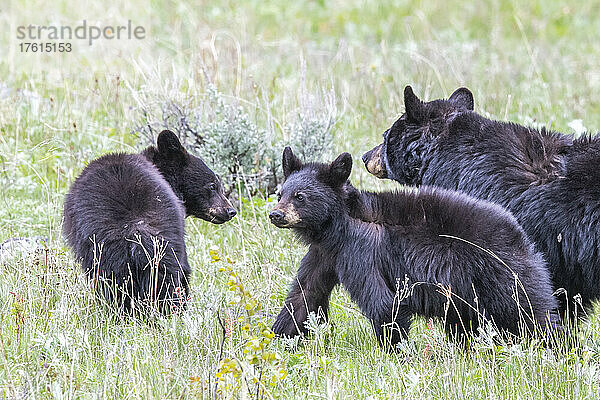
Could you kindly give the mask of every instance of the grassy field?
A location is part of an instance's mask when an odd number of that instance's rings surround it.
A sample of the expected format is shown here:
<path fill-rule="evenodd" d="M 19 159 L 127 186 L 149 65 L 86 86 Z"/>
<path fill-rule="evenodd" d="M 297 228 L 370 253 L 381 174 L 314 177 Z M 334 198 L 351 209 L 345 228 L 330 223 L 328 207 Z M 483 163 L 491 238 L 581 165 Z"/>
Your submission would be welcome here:
<path fill-rule="evenodd" d="M 239 191 L 238 217 L 219 227 L 189 218 L 186 224 L 189 262 L 193 268 L 191 307 L 183 315 L 149 321 L 120 318 L 93 298 L 86 280 L 61 237 L 62 200 L 71 182 L 89 161 L 111 151 L 137 151 L 145 143 L 131 132 L 139 122 L 140 101 L 166 96 L 197 104 L 209 86 L 215 86 L 226 100 L 243 107 L 255 125 L 285 140 L 285 125 L 308 106 L 303 92 L 318 93 L 334 92 L 336 109 L 332 153 L 350 151 L 356 159 L 351 180 L 359 187 L 377 189 L 394 186 L 367 175 L 358 158 L 379 141 L 381 134 L 403 110 L 402 90 L 408 83 L 425 99 L 447 96 L 458 86 L 468 86 L 475 95 L 476 111 L 494 118 L 546 126 L 568 133 L 600 129 L 600 53 L 598 46 L 600 3 L 589 0 L 561 6 L 557 2 L 493 0 L 476 2 L 387 0 L 286 2 L 281 0 L 174 2 L 131 0 L 92 5 L 70 1 L 11 1 L 0 7 L 0 49 L 0 242 L 15 237 L 44 237 L 38 251 L 0 253 L 0 398 L 296 398 L 583 399 L 600 399 L 600 318 L 597 310 L 579 329 L 582 347 L 553 352 L 534 342 L 499 345 L 490 342 L 490 332 L 482 334 L 467 352 L 447 341 L 438 325 L 417 319 L 409 339 L 395 355 L 380 351 L 370 326 L 342 289 L 333 292 L 331 326 L 312 326 L 315 335 L 296 346 L 272 339 L 266 330 L 279 310 L 305 249 L 290 234 L 271 225 L 266 216 L 275 199 Z M 90 46 L 84 41 L 73 40 L 71 53 L 22 53 L 16 32 L 19 25 L 76 25 L 85 19 L 90 23 L 123 24 L 130 20 L 146 29 L 145 40 L 100 40 Z"/>

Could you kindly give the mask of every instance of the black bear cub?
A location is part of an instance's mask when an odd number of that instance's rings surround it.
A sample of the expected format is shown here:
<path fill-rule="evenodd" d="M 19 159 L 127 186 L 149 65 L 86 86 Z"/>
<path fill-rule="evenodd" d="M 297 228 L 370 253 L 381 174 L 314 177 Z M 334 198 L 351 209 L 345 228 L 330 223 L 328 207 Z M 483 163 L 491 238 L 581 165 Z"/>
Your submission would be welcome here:
<path fill-rule="evenodd" d="M 341 283 L 366 316 L 371 320 L 380 343 L 385 346 L 394 345 L 407 336 L 412 315 L 420 315 L 444 320 L 447 333 L 462 338 L 466 332 L 474 331 L 485 321 L 491 321 L 501 332 L 519 335 L 536 329 L 562 330 L 562 324 L 556 312 L 557 305 L 545 263 L 510 213 L 491 203 L 477 200 L 457 192 L 427 188 L 395 192 L 373 193 L 357 191 L 347 180 L 352 169 L 352 159 L 349 153 L 342 154 L 330 164 L 313 163 L 303 164 L 288 147 L 283 152 L 284 183 L 281 188 L 279 201 L 269 215 L 272 223 L 281 228 L 290 228 L 310 247 L 300 266 L 282 310 L 274 323 L 273 330 L 278 335 L 290 337 L 307 332 L 304 324 L 310 311 L 327 317 L 329 296 L 335 285 Z"/>
<path fill-rule="evenodd" d="M 185 150 L 174 133 L 165 130 L 159 134 L 156 147 L 152 145 L 139 154 L 109 154 L 90 162 L 73 184 L 65 199 L 63 233 L 86 274 L 93 280 L 96 291 L 130 311 L 138 303 L 155 305 L 164 314 L 184 307 L 188 289 L 188 279 L 191 273 L 187 258 L 184 240 L 184 218 L 190 214 L 214 223 L 224 223 L 237 214 L 224 195 L 221 182 L 201 159 L 190 154 Z"/>

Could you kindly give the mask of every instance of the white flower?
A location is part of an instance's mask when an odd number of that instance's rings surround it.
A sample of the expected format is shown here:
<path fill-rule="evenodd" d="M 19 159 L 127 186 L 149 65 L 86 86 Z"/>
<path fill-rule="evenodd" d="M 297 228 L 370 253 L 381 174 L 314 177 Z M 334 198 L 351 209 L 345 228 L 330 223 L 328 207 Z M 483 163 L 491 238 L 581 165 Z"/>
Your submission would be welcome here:
<path fill-rule="evenodd" d="M 587 131 L 586 127 L 583 124 L 581 119 L 575 119 L 568 123 L 569 127 L 574 130 L 574 136 L 577 137 L 581 136 L 581 135 Z"/>

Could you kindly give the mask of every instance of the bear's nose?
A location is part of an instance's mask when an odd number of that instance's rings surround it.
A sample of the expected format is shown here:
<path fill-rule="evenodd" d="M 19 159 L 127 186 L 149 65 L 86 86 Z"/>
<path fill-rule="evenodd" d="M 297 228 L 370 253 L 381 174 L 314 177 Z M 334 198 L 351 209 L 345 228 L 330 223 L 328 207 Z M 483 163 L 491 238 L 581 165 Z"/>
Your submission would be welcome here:
<path fill-rule="evenodd" d="M 364 164 L 367 164 L 369 160 L 371 151 L 367 151 L 369 152 L 364 153 L 362 157 L 362 160 Z"/>
<path fill-rule="evenodd" d="M 269 217 L 273 223 L 282 222 L 284 218 L 284 213 L 280 210 L 274 210 L 270 212 Z"/>
<path fill-rule="evenodd" d="M 227 209 L 227 214 L 230 219 L 234 217 L 237 213 L 236 210 L 230 207 L 230 208 Z"/>

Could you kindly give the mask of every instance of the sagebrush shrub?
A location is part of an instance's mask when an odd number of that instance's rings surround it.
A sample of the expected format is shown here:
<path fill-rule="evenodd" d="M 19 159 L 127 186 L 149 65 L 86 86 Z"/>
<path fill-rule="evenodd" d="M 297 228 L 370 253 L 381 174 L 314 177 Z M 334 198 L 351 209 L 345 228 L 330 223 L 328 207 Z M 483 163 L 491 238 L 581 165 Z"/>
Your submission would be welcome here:
<path fill-rule="evenodd" d="M 153 142 L 161 130 L 168 129 L 176 133 L 189 149 L 201 156 L 214 171 L 219 174 L 230 191 L 237 184 L 242 184 L 253 193 L 259 190 L 272 192 L 281 180 L 280 164 L 281 152 L 285 146 L 290 145 L 297 149 L 300 157 L 305 161 L 319 160 L 331 156 L 333 144 L 332 130 L 335 125 L 337 115 L 335 94 L 333 90 L 312 94 L 308 92 L 303 81 L 299 91 L 297 107 L 283 125 L 272 124 L 273 117 L 270 107 L 249 107 L 239 99 L 231 99 L 218 91 L 214 85 L 208 85 L 204 92 L 183 94 L 176 87 L 161 93 L 139 93 L 135 96 L 139 103 L 132 131 L 146 143 Z"/>

